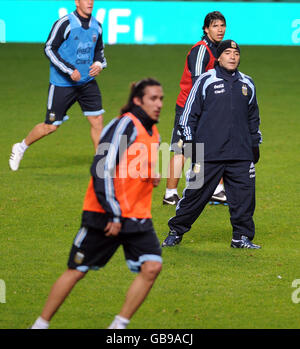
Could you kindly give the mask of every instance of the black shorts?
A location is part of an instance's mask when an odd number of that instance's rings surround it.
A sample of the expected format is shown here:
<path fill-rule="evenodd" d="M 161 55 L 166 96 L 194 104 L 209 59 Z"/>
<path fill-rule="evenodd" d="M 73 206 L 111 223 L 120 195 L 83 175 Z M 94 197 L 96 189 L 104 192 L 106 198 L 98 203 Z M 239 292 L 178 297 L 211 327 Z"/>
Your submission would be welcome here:
<path fill-rule="evenodd" d="M 179 122 L 179 118 L 180 118 L 183 112 L 184 108 L 180 107 L 181 106 L 176 105 L 175 116 L 174 125 L 172 133 L 170 148 L 170 151 L 174 152 L 177 154 L 182 154 L 182 146 L 179 145 L 179 143 L 181 139 L 181 134 L 180 130 L 178 126 Z"/>
<path fill-rule="evenodd" d="M 103 230 L 83 227 L 81 227 L 76 236 L 73 243 L 68 262 L 68 267 L 71 269 L 76 269 L 83 272 L 86 272 L 90 269 L 96 270 L 102 267 L 104 267 L 114 254 L 120 245 L 122 244 L 126 261 L 129 268 L 132 272 L 139 272 L 142 264 L 147 261 L 156 261 L 162 263 L 160 243 L 154 230 L 145 232 L 131 233 L 119 233 L 117 237 L 112 236 L 106 237 Z"/>
<path fill-rule="evenodd" d="M 66 113 L 73 104 L 78 101 L 81 107 L 84 116 L 96 116 L 100 115 L 104 113 L 102 106 L 102 99 L 100 91 L 96 80 L 92 80 L 87 83 L 82 85 L 66 87 L 56 86 L 52 84 L 49 85 L 47 109 L 45 124 L 52 124 L 58 126 L 69 119 Z"/>

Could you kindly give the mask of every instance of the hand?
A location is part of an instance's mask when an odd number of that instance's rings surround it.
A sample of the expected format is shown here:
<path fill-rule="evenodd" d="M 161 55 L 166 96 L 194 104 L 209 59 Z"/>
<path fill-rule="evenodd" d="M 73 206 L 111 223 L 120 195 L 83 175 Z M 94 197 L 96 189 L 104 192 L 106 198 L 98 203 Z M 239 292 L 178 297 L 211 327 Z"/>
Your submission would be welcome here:
<path fill-rule="evenodd" d="M 81 75 L 79 71 L 76 69 L 75 69 L 70 77 L 71 77 L 72 80 L 77 82 L 78 81 L 81 79 Z"/>
<path fill-rule="evenodd" d="M 153 187 L 157 187 L 159 184 L 161 180 L 161 176 L 158 172 L 153 179 L 152 177 L 152 181 Z"/>
<path fill-rule="evenodd" d="M 104 230 L 106 232 L 105 236 L 117 236 L 119 233 L 121 229 L 121 223 L 119 222 L 108 222 Z"/>
<path fill-rule="evenodd" d="M 93 77 L 97 76 L 102 70 L 102 67 L 96 63 L 93 63 L 90 67 L 89 75 Z"/>

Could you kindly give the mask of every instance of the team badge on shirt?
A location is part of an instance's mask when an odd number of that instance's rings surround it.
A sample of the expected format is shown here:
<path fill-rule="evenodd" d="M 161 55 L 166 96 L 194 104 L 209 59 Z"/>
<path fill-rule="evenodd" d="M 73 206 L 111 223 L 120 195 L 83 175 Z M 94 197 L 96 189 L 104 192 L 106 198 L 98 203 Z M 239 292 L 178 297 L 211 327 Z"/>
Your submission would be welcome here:
<path fill-rule="evenodd" d="M 248 90 L 246 85 L 244 83 L 242 87 L 242 92 L 244 96 L 247 96 L 248 94 Z"/>
<path fill-rule="evenodd" d="M 97 35 L 95 34 L 93 34 L 92 38 L 93 42 L 96 42 L 97 40 Z"/>

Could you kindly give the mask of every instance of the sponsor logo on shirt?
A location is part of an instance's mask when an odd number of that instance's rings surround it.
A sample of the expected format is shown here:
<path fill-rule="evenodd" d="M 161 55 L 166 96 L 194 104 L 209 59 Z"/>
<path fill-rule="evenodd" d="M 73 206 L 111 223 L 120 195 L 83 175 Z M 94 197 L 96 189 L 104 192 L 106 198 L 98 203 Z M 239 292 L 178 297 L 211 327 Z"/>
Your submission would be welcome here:
<path fill-rule="evenodd" d="M 214 93 L 216 94 L 220 94 L 225 92 L 224 84 L 222 82 L 221 84 L 215 85 L 214 86 Z"/>
<path fill-rule="evenodd" d="M 215 85 L 214 84 L 214 89 L 220 88 L 224 88 L 224 84 L 222 82 L 221 84 Z"/>

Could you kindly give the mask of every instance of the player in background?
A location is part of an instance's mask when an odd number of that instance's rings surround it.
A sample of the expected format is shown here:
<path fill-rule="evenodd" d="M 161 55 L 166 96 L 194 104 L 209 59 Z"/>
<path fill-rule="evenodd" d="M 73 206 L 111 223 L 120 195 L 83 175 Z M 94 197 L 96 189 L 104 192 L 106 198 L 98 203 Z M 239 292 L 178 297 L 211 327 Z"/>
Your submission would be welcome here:
<path fill-rule="evenodd" d="M 67 269 L 53 286 L 48 299 L 40 316 L 33 325 L 31 329 L 47 329 L 51 319 L 77 282 L 83 278 L 90 269 L 94 270 L 105 266 L 121 244 L 122 245 L 129 270 L 139 273 L 129 288 L 122 309 L 108 328 L 115 329 L 124 329 L 147 296 L 161 270 L 162 265 L 161 248 L 152 223 L 151 212 L 152 189 L 160 183 L 160 176 L 155 173 L 155 167 L 160 138 L 155 124 L 158 122 L 163 102 L 163 91 L 159 82 L 150 78 L 139 81 L 132 85 L 131 92 L 128 103 L 121 111 L 121 116 L 114 119 L 104 128 L 94 161 L 91 167 L 91 179 L 85 197 L 83 208 L 81 227 L 74 240 L 70 254 Z M 100 296 L 99 300 L 105 305 L 105 300 Z"/>
<path fill-rule="evenodd" d="M 170 149 L 174 154 L 170 161 L 165 194 L 163 200 L 163 205 L 177 205 L 179 198 L 177 187 L 180 179 L 185 160 L 182 147 L 180 130 L 178 125 L 180 116 L 182 115 L 186 100 L 193 85 L 199 76 L 210 69 L 214 68 L 214 63 L 216 59 L 216 51 L 218 44 L 222 41 L 225 34 L 226 26 L 226 21 L 224 16 L 218 10 L 207 14 L 204 20 L 203 29 L 203 38 L 193 46 L 186 57 L 185 65 L 182 77 L 180 83 L 180 91 L 176 103 L 176 111 Z M 222 180 L 221 180 L 212 197 L 212 201 L 226 203 L 226 197 Z"/>
<path fill-rule="evenodd" d="M 102 106 L 102 100 L 100 91 L 95 78 L 107 65 L 103 50 L 102 29 L 101 25 L 92 15 L 94 0 L 75 0 L 76 10 L 55 22 L 48 37 L 44 50 L 47 57 L 50 61 L 50 82 L 49 87 L 46 118 L 44 122 L 36 125 L 28 134 L 24 140 L 13 145 L 9 163 L 11 170 L 17 171 L 25 152 L 30 145 L 50 134 L 56 131 L 62 123 L 68 120 L 67 111 L 77 100 L 80 105 L 83 113 L 87 118 L 90 124 L 90 133 L 95 150 L 96 149 L 103 126 L 102 114 L 104 113 Z"/>

